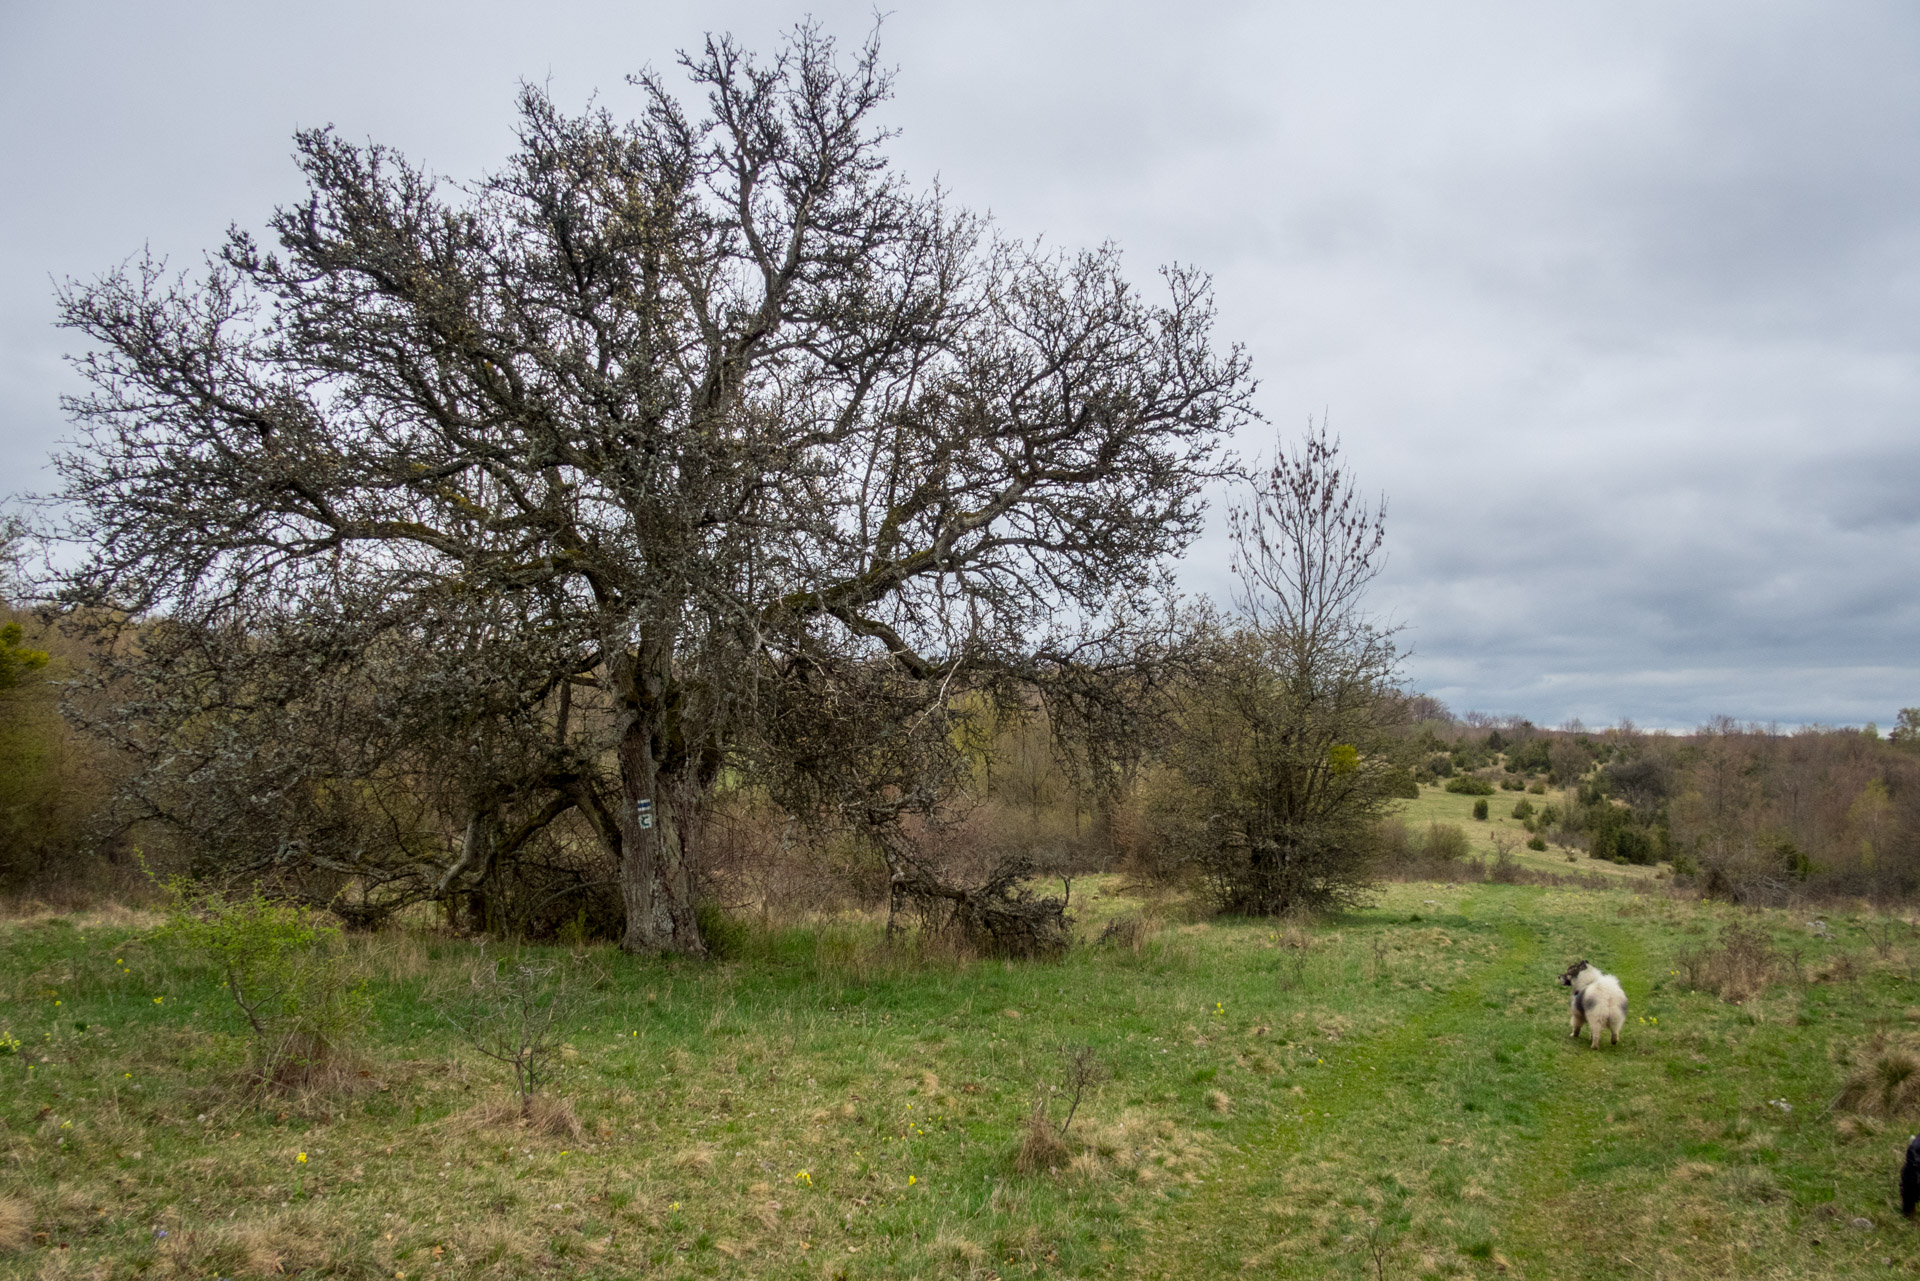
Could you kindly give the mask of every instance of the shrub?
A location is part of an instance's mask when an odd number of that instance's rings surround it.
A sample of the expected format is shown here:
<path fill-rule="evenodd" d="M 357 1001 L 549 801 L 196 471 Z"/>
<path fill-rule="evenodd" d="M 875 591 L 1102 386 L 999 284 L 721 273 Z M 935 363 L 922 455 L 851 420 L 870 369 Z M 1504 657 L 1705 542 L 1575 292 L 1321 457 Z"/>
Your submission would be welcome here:
<path fill-rule="evenodd" d="M 1458 825 L 1433 822 L 1429 827 L 1421 853 L 1429 860 L 1445 863 L 1464 859 L 1470 851 L 1470 843 L 1464 831 Z"/>
<path fill-rule="evenodd" d="M 1531 801 L 1523 798 L 1516 802 L 1511 811 L 1511 816 L 1515 819 L 1523 822 L 1533 817 L 1536 811 Z"/>
<path fill-rule="evenodd" d="M 252 1032 L 251 1067 L 257 1085 L 284 1086 L 313 1083 L 341 1054 L 364 1025 L 368 1005 L 363 991 L 350 981 L 337 927 L 320 924 L 308 907 L 270 901 L 257 890 L 245 898 L 233 899 L 178 879 L 168 886 L 172 909 L 157 936 L 216 971 Z"/>
<path fill-rule="evenodd" d="M 1479 796 L 1490 796 L 1495 790 L 1490 781 L 1469 775 L 1459 775 L 1449 779 L 1444 790 L 1450 793 Z"/>
<path fill-rule="evenodd" d="M 1633 824 L 1627 811 L 1603 801 L 1589 808 L 1584 821 L 1592 833 L 1589 852 L 1592 858 L 1626 864 L 1649 865 L 1655 861 L 1655 846 L 1652 838 L 1647 832 Z"/>
<path fill-rule="evenodd" d="M 571 1006 L 571 992 L 553 964 L 540 964 L 526 957 L 506 957 L 473 969 L 465 993 L 440 995 L 439 1002 L 444 1016 L 478 1052 L 511 1070 L 519 1102 L 519 1119 L 531 1123 L 535 1118 L 535 1098 L 552 1059 L 559 1049 L 566 1015 Z"/>
<path fill-rule="evenodd" d="M 1507 776 L 1500 779 L 1499 784 L 1500 790 L 1509 791 L 1523 791 L 1526 785 L 1523 779 Z"/>
<path fill-rule="evenodd" d="M 1540 835 L 1535 835 L 1529 839 L 1526 843 L 1528 849 L 1538 852 L 1546 851 L 1547 843 Z"/>
<path fill-rule="evenodd" d="M 1485 821 L 1489 819 L 1489 803 L 1484 797 L 1475 801 L 1472 812 L 1474 820 Z"/>
<path fill-rule="evenodd" d="M 1389 772 L 1384 785 L 1387 795 L 1402 799 L 1417 799 L 1420 794 L 1418 781 L 1411 770 L 1396 768 Z"/>
<path fill-rule="evenodd" d="M 749 925 L 728 913 L 720 905 L 704 900 L 696 906 L 696 916 L 702 940 L 706 943 L 711 958 L 717 961 L 745 959 L 753 944 L 753 932 Z"/>
<path fill-rule="evenodd" d="M 1675 955 L 1675 964 L 1684 974 L 1684 985 L 1699 990 L 1712 991 L 1729 1003 L 1739 1003 L 1756 995 L 1774 980 L 1777 956 L 1771 936 L 1763 927 L 1735 920 L 1725 924 L 1716 945 L 1685 950 Z"/>

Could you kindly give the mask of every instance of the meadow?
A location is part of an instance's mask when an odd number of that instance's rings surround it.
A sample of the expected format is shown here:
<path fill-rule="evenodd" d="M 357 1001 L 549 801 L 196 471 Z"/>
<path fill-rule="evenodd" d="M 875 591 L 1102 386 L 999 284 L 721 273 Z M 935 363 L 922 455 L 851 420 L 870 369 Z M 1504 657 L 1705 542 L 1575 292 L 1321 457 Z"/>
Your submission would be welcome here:
<path fill-rule="evenodd" d="M 565 977 L 575 1000 L 545 1106 L 521 1123 L 500 1067 L 472 1052 L 428 998 L 496 948 L 418 927 L 347 940 L 373 1012 L 354 1059 L 327 1087 L 257 1096 L 243 1084 L 244 1025 L 211 974 L 148 940 L 156 920 L 136 913 L 16 914 L 0 930 L 0 1073 L 0 1277 L 1325 1277 L 1836 1277 L 1920 1269 L 1920 1241 L 1894 1201 L 1904 1122 L 1856 1116 L 1833 1105 L 1852 1066 L 1920 1021 L 1920 937 L 1909 922 L 1867 914 L 1752 913 L 1676 896 L 1655 885 L 1597 889 L 1445 882 L 1388 884 L 1369 908 L 1315 923 L 1203 919 L 1179 896 L 1148 893 L 1108 875 L 1074 882 L 1082 943 L 1058 963 L 973 960 L 886 944 L 871 919 L 733 923 L 724 960 L 703 964 L 641 960 L 598 945 L 540 950 Z M 1570 1039 L 1558 971 L 1579 956 L 1619 973 L 1633 1001 L 1622 1044 L 1595 1052 Z M 1689 986 L 1677 956 L 1711 946 L 1730 920 L 1761 926 L 1782 958 L 1737 1003 Z M 1071 1046 L 1095 1069 L 1065 1136 Z M 1036 1106 L 1053 1142 L 1032 1143 Z"/>
<path fill-rule="evenodd" d="M 1546 851 L 1531 851 L 1525 844 L 1531 834 L 1512 813 L 1517 802 L 1524 798 L 1537 808 L 1551 803 L 1565 810 L 1574 803 L 1574 791 L 1555 787 L 1540 795 L 1501 790 L 1486 798 L 1447 792 L 1438 784 L 1421 786 L 1419 797 L 1396 803 L 1394 811 L 1416 840 L 1430 822 L 1458 825 L 1467 838 L 1471 857 L 1490 862 L 1497 857 L 1496 837 L 1505 836 L 1509 859 L 1526 870 L 1564 876 L 1568 874 L 1595 875 L 1622 881 L 1657 880 L 1665 874 L 1659 867 L 1593 861 L 1573 849 L 1550 844 Z M 1476 800 L 1488 801 L 1488 819 L 1478 821 L 1471 816 Z"/>

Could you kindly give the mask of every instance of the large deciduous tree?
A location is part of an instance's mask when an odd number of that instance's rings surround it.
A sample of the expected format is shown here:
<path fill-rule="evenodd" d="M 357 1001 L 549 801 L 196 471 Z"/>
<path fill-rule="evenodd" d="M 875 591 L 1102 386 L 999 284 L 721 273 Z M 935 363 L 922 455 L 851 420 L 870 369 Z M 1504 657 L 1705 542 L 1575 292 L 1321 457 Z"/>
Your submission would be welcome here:
<path fill-rule="evenodd" d="M 1190 269 L 1168 269 L 1158 302 L 1128 283 L 1112 248 L 1069 255 L 1025 249 L 890 170 L 873 114 L 890 90 L 872 41 L 849 60 L 813 27 L 800 27 L 767 62 L 720 38 L 681 61 L 705 103 L 691 108 L 652 73 L 635 78 L 646 104 L 637 121 L 563 112 L 537 87 L 521 92 L 519 147 L 500 173 L 467 187 L 441 182 L 378 145 L 352 146 L 325 129 L 297 135 L 308 194 L 272 217 L 273 249 L 236 231 L 197 280 L 144 263 L 63 290 L 64 322 L 93 341 L 78 363 L 93 389 L 70 403 L 83 435 L 60 462 L 73 537 L 91 550 L 62 586 L 73 605 L 166 621 L 187 643 L 167 685 L 189 710 L 148 718 L 165 735 L 205 724 L 235 688 L 271 712 L 346 677 L 385 735 L 511 754 L 512 770 L 467 770 L 467 833 L 432 879 L 447 892 L 490 850 L 573 807 L 617 862 L 629 949 L 700 952 L 689 871 L 702 810 L 723 770 L 798 740 L 796 712 L 888 671 L 928 707 L 975 681 L 1072 667 L 1088 621 L 1147 588 L 1156 564 L 1195 534 L 1218 440 L 1246 415 L 1251 382 L 1241 353 L 1214 349 L 1208 283 Z M 568 717 L 576 692 L 605 715 Z"/>

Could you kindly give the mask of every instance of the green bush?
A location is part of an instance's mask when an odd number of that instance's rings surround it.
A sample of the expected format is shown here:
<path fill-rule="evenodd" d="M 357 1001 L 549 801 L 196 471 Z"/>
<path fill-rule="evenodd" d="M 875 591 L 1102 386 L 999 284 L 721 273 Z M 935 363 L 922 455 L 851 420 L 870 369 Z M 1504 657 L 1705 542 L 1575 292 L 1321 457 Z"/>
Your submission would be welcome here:
<path fill-rule="evenodd" d="M 1547 791 L 1547 783 L 1543 780 L 1536 780 L 1528 786 L 1527 790 L 1530 794 L 1539 795 L 1544 795 Z"/>
<path fill-rule="evenodd" d="M 19 623 L 10 622 L 0 626 L 0 690 L 9 690 L 19 685 L 26 676 L 46 666 L 50 657 L 47 652 L 28 648 L 25 644 L 25 631 Z"/>
<path fill-rule="evenodd" d="M 1458 825 L 1435 822 L 1430 824 L 1422 850 L 1424 857 L 1437 862 L 1453 862 L 1465 858 L 1470 852 L 1470 844 L 1464 831 Z"/>
<path fill-rule="evenodd" d="M 231 898 L 178 879 L 168 885 L 172 908 L 156 936 L 181 952 L 186 960 L 213 968 L 252 1032 L 251 1066 L 255 1083 L 264 1087 L 311 1084 L 341 1056 L 366 1023 L 367 1002 L 363 991 L 352 982 L 341 950 L 339 928 L 317 922 L 310 908 L 269 900 L 257 890 L 245 898 Z"/>
<path fill-rule="evenodd" d="M 1527 841 L 1526 845 L 1528 849 L 1538 852 L 1546 851 L 1547 845 L 1546 841 L 1542 837 L 1535 835 Z"/>
<path fill-rule="evenodd" d="M 749 925 L 728 913 L 720 905 L 710 902 L 702 902 L 696 906 L 696 917 L 701 937 L 712 959 L 718 961 L 745 959 L 753 949 L 754 932 Z"/>
<path fill-rule="evenodd" d="M 1473 806 L 1473 816 L 1475 820 L 1486 821 L 1489 816 L 1489 803 L 1484 797 L 1476 800 Z"/>
<path fill-rule="evenodd" d="M 1450 793 L 1480 796 L 1490 796 L 1495 790 L 1491 782 L 1480 778 L 1468 775 L 1459 775 L 1449 779 L 1444 790 Z"/>
<path fill-rule="evenodd" d="M 1550 755 L 1551 739 L 1538 737 L 1507 748 L 1505 764 L 1507 771 L 1524 774 L 1547 771 L 1550 767 Z"/>
<path fill-rule="evenodd" d="M 1418 782 L 1414 773 L 1410 770 L 1395 768 L 1388 772 L 1384 785 L 1389 796 L 1404 799 L 1417 799 L 1420 795 Z"/>
<path fill-rule="evenodd" d="M 1523 822 L 1533 817 L 1535 809 L 1531 801 L 1523 798 L 1516 802 L 1511 811 L 1511 816 L 1515 819 Z"/>

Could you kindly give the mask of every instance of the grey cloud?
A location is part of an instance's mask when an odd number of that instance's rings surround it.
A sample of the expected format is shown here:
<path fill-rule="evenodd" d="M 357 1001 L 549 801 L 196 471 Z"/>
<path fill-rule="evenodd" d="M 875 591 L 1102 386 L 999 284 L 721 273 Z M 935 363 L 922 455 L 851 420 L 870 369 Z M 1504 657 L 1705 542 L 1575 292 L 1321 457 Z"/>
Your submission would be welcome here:
<path fill-rule="evenodd" d="M 1326 409 L 1368 484 L 1390 495 L 1392 556 L 1375 605 L 1406 626 L 1412 679 L 1460 707 L 1684 727 L 1719 713 L 1766 721 L 1887 722 L 1899 705 L 1920 703 L 1920 589 L 1910 568 L 1920 552 L 1920 222 L 1920 12 L 1902 3 L 1399 3 L 1358 5 L 925 5 L 887 20 L 887 52 L 900 66 L 896 155 L 914 181 L 944 180 L 959 202 L 993 211 L 1006 233 L 1063 246 L 1117 239 L 1144 283 L 1160 261 L 1193 261 L 1216 275 L 1223 332 L 1248 343 L 1272 428 L 1284 434 Z M 375 136 L 456 178 L 478 175 L 507 150 L 514 81 L 549 77 L 566 101 L 632 102 L 621 76 L 719 28 L 762 48 L 799 10 L 748 2 L 710 6 L 345 4 L 315 22 L 224 4 L 10 10 L 0 53 L 0 168 L 36 194 L 0 211 L 0 491 L 45 485 L 35 469 L 61 428 L 48 276 L 94 273 L 150 241 L 180 263 L 296 193 L 287 140 L 293 127 L 334 121 L 348 137 Z M 1224 590 L 1223 532 L 1214 528 L 1181 567 L 1188 591 Z M 845 40 L 865 34 L 871 7 L 835 2 L 814 9 Z"/>

